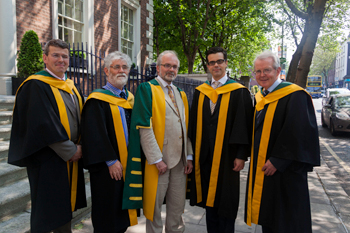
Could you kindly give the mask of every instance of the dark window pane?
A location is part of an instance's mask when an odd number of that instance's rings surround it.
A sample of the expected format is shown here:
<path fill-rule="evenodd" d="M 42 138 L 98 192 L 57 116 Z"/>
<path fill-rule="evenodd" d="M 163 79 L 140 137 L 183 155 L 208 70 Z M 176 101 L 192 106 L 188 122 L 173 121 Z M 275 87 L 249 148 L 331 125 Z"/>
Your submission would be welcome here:
<path fill-rule="evenodd" d="M 58 29 L 58 38 L 62 40 L 64 40 L 63 37 L 63 28 L 59 26 Z"/>

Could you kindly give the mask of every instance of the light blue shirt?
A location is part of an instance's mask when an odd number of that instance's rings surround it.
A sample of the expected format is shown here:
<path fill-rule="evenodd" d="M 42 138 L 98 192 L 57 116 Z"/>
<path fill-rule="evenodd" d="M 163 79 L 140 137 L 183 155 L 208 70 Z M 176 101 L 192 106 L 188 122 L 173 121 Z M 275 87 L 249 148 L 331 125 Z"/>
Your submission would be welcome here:
<path fill-rule="evenodd" d="M 282 81 L 280 78 L 276 78 L 278 79 L 267 89 L 269 92 L 269 93 L 273 91 Z"/>
<path fill-rule="evenodd" d="M 125 112 L 124 108 L 118 106 L 120 113 L 123 127 L 126 143 L 127 147 L 128 145 L 128 130 L 126 121 Z M 110 91 L 115 95 L 122 98 L 120 95 L 121 92 L 124 92 L 126 96 L 126 94 L 125 89 L 121 90 L 115 87 L 111 84 L 108 81 L 106 85 L 101 88 L 103 88 Z M 118 161 L 117 159 L 115 160 L 106 161 L 106 163 L 109 167 Z M 116 134 L 118 133 L 116 132 L 115 132 Z"/>

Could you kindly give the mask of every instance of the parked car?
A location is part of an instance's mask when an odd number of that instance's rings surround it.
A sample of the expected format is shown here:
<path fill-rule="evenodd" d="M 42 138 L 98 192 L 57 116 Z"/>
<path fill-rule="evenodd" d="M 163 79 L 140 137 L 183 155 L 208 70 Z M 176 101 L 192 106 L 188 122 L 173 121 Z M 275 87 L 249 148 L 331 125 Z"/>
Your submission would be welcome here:
<path fill-rule="evenodd" d="M 329 89 L 326 89 L 324 97 L 323 95 L 322 105 L 324 105 L 325 104 L 327 100 L 331 95 L 340 94 L 350 94 L 350 90 L 346 88 L 328 88 Z"/>
<path fill-rule="evenodd" d="M 336 95 L 331 95 L 323 106 L 322 108 L 321 117 L 322 127 L 329 127 L 332 135 L 336 136 L 338 132 L 350 132 L 350 94 L 338 94 Z"/>

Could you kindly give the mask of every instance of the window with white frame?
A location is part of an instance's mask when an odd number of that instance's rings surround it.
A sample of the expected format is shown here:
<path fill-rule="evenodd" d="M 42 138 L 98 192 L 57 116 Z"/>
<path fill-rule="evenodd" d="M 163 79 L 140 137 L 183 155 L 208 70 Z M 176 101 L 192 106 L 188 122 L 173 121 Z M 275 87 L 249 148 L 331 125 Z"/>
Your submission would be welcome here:
<path fill-rule="evenodd" d="M 84 13 L 83 15 L 84 4 L 83 0 L 58 0 L 58 38 L 68 43 L 82 42 L 83 31 L 84 25 Z"/>
<path fill-rule="evenodd" d="M 134 38 L 134 14 L 133 10 L 123 5 L 121 5 L 121 48 L 122 52 L 127 54 L 132 58 L 133 58 Z"/>

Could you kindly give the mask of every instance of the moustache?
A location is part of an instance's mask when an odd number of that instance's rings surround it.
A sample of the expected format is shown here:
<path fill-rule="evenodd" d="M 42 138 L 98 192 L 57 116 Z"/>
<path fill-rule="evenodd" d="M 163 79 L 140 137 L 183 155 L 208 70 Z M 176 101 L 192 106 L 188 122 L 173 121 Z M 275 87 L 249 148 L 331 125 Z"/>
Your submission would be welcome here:
<path fill-rule="evenodd" d="M 122 77 L 127 78 L 129 77 L 125 74 L 123 73 L 121 74 L 117 74 L 116 77 Z"/>

